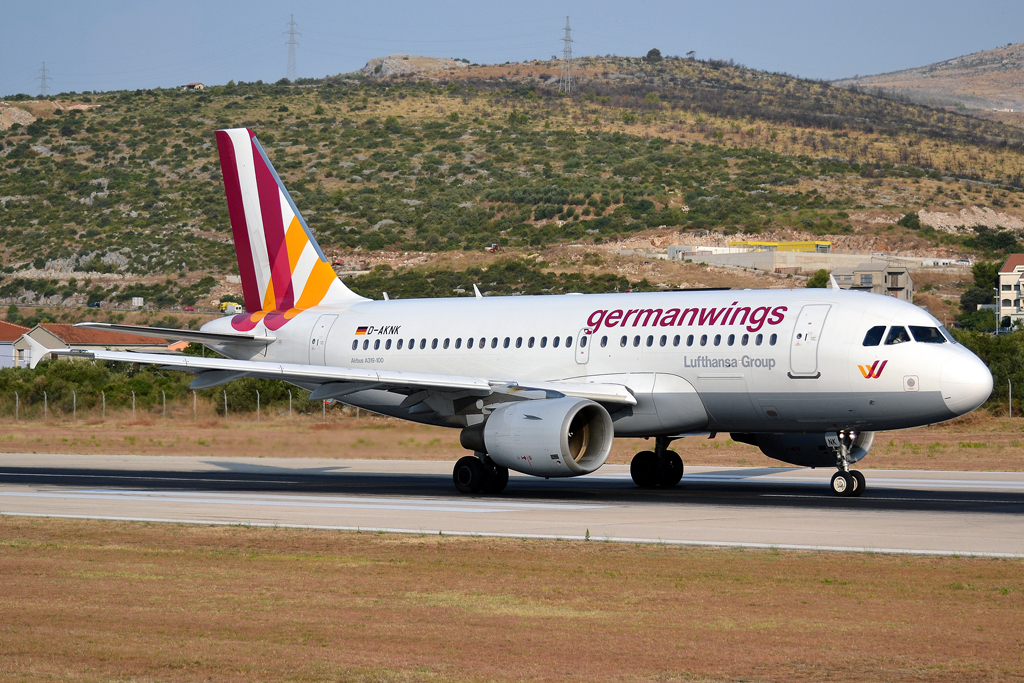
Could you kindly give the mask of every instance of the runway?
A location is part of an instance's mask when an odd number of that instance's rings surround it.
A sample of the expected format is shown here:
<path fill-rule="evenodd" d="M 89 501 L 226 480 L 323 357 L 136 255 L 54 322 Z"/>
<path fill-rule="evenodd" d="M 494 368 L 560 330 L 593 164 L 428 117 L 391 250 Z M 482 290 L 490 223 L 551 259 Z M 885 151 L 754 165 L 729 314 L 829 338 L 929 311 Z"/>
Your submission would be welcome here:
<path fill-rule="evenodd" d="M 669 490 L 641 490 L 632 484 L 626 466 L 610 465 L 587 477 L 547 480 L 513 474 L 506 492 L 497 496 L 466 496 L 456 493 L 451 481 L 451 462 L 282 458 L 194 458 L 190 457 L 0 454 L 0 514 L 207 524 L 239 524 L 432 534 L 504 536 L 707 546 L 1006 557 L 1024 557 L 1024 473 L 864 470 L 869 484 L 863 498 L 832 497 L 828 485 L 832 469 L 689 467 L 679 487 Z"/>

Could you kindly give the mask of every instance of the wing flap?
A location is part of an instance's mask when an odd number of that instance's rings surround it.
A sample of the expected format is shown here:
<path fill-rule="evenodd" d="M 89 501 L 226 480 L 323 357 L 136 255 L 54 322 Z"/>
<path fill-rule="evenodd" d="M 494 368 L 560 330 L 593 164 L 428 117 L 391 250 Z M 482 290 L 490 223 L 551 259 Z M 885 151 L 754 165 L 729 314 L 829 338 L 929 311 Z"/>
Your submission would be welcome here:
<path fill-rule="evenodd" d="M 184 341 L 215 344 L 230 343 L 267 344 L 275 341 L 277 337 L 252 335 L 241 333 L 215 333 L 191 330 L 95 322 L 84 322 L 74 325 L 82 328 L 138 335 L 176 341 Z"/>

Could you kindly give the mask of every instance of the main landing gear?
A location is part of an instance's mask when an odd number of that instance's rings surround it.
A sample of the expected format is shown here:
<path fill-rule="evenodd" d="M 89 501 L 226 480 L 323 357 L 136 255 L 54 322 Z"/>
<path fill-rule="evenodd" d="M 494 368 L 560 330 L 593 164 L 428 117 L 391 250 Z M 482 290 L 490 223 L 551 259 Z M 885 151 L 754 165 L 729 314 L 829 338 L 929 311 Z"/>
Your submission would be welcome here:
<path fill-rule="evenodd" d="M 679 455 L 675 452 L 667 449 L 672 439 L 668 437 L 656 437 L 654 451 L 642 451 L 636 454 L 630 464 L 630 474 L 635 484 L 642 488 L 652 488 L 659 486 L 666 488 L 674 487 L 682 478 L 684 471 L 684 465 Z"/>
<path fill-rule="evenodd" d="M 461 493 L 486 493 L 493 494 L 502 492 L 508 484 L 509 472 L 507 468 L 495 465 L 486 454 L 479 453 L 472 456 L 465 456 L 457 461 L 453 470 L 453 480 L 456 487 Z"/>
<path fill-rule="evenodd" d="M 850 469 L 850 456 L 857 433 L 852 431 L 839 431 L 838 437 L 839 446 L 832 449 L 836 452 L 838 470 L 831 479 L 831 488 L 833 493 L 838 496 L 848 496 L 857 497 L 862 495 L 866 489 L 866 480 L 863 474 L 858 470 Z"/>

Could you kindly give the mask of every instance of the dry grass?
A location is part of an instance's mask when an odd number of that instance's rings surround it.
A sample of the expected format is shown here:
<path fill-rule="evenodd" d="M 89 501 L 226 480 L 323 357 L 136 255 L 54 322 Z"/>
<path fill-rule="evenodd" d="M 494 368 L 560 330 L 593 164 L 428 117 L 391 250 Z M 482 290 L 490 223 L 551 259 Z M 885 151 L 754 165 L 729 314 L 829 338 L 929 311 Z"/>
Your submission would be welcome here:
<path fill-rule="evenodd" d="M 0 453 L 51 453 L 173 455 L 212 457 L 320 457 L 413 460 L 455 460 L 466 453 L 459 444 L 459 430 L 423 426 L 380 416 L 349 417 L 331 412 L 324 424 L 319 416 L 265 417 L 258 423 L 251 416 L 224 418 L 209 416 L 193 423 L 190 411 L 181 410 L 167 420 L 146 416 L 132 422 L 129 414 L 103 421 L 94 416 L 82 416 L 79 421 L 22 422 L 4 421 L 0 430 Z M 1024 471 L 1024 419 L 998 417 L 981 411 L 941 425 L 878 434 L 872 453 L 861 463 L 862 468 L 888 469 Z M 686 437 L 671 444 L 687 465 L 739 466 L 781 466 L 785 463 L 766 458 L 757 448 L 734 442 L 724 433 L 711 440 L 705 436 Z M 608 463 L 627 464 L 637 451 L 653 448 L 651 440 L 617 438 Z"/>
<path fill-rule="evenodd" d="M 198 527 L 11 518 L 0 518 L 0 614 L 0 680 L 125 681 L 263 680 L 400 681 L 872 680 L 1017 680 L 1024 676 L 1024 574 L 1020 561 L 686 549 L 594 543 L 414 537 L 232 527 Z"/>

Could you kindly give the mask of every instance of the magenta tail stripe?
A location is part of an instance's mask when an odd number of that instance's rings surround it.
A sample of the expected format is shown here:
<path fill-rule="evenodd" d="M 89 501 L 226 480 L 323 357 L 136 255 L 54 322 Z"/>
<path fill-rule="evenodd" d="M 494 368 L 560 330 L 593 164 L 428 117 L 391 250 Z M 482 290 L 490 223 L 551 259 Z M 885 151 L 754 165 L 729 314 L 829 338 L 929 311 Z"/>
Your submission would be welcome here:
<path fill-rule="evenodd" d="M 281 206 L 281 191 L 274 176 L 267 167 L 256 147 L 257 143 L 253 140 L 253 154 L 257 187 L 260 200 L 260 205 L 274 291 L 275 305 L 276 310 L 286 310 L 293 307 L 293 296 L 291 290 L 291 274 L 289 266 Z"/>
<path fill-rule="evenodd" d="M 234 147 L 230 137 L 226 131 L 217 131 L 216 136 L 229 212 L 246 309 L 251 312 L 262 310 L 262 306 L 248 232 Z"/>

